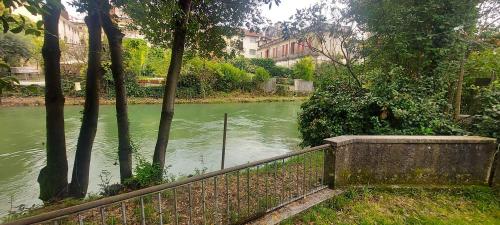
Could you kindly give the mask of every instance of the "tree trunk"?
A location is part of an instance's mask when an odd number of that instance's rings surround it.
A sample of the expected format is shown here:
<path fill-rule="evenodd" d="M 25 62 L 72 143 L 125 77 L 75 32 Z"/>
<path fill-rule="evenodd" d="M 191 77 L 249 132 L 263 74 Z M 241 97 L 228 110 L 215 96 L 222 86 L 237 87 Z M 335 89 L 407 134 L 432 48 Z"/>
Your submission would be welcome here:
<path fill-rule="evenodd" d="M 460 62 L 460 69 L 458 78 L 456 91 L 455 95 L 454 106 L 454 118 L 455 120 L 459 120 L 460 118 L 461 110 L 461 106 L 463 83 L 464 75 L 465 71 L 464 66 L 467 55 L 467 51 L 466 51 Z"/>
<path fill-rule="evenodd" d="M 120 179 L 122 183 L 127 179 L 132 177 L 132 147 L 130 142 L 129 125 L 127 103 L 127 91 L 124 83 L 125 81 L 122 51 L 122 42 L 124 35 L 119 29 L 117 24 L 111 19 L 109 4 L 108 0 L 106 0 L 104 9 L 101 15 L 103 29 L 107 36 L 111 54 L 111 68 L 115 85 L 116 99 L 116 113 L 118 129 L 118 139 L 119 143 L 118 150 L 120 170 Z"/>
<path fill-rule="evenodd" d="M 176 87 L 178 82 L 178 78 L 180 73 L 184 51 L 186 38 L 188 18 L 190 12 L 191 0 L 180 0 L 178 4 L 183 13 L 176 19 L 172 49 L 172 55 L 166 81 L 164 92 L 160 122 L 158 133 L 157 141 L 153 158 L 153 165 L 156 165 L 163 169 L 165 165 L 165 154 L 168 143 L 171 125 L 174 113 L 174 107 Z"/>
<path fill-rule="evenodd" d="M 72 197 L 78 198 L 82 198 L 86 196 L 89 179 L 89 170 L 91 157 L 91 153 L 97 128 L 99 108 L 99 82 L 103 72 L 100 64 L 102 48 L 100 14 L 98 8 L 94 5 L 92 5 L 97 3 L 91 1 L 89 6 L 88 15 L 85 19 L 88 28 L 89 36 L 89 45 L 88 66 L 86 82 L 86 93 L 85 100 L 82 123 L 78 140 L 73 169 L 72 178 L 69 188 L 69 192 Z"/>
<path fill-rule="evenodd" d="M 47 165 L 41 169 L 37 180 L 40 186 L 40 194 L 39 198 L 44 201 L 54 201 L 59 200 L 67 196 L 68 186 L 68 164 L 66 154 L 66 150 L 64 120 L 64 99 L 61 82 L 60 63 L 61 54 L 59 45 L 58 32 L 58 25 L 61 8 L 60 1 L 48 1 L 45 8 L 46 12 L 42 15 L 44 26 L 44 43 L 42 49 L 42 54 L 44 62 L 45 86 L 46 129 L 46 143 Z"/>

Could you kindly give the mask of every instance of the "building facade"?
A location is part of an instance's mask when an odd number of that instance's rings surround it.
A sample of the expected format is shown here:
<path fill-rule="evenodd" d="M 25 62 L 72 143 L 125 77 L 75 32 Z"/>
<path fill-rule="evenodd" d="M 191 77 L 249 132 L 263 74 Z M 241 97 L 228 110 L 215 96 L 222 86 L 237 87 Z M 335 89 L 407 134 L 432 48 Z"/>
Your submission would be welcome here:
<path fill-rule="evenodd" d="M 269 58 L 274 60 L 278 66 L 291 67 L 302 58 L 310 56 L 314 59 L 316 63 L 319 63 L 330 60 L 325 56 L 317 52 L 318 49 L 328 53 L 329 55 L 342 54 L 339 47 L 340 45 L 338 40 L 330 38 L 326 38 L 325 42 L 321 43 L 311 38 L 307 41 L 303 41 L 293 38 L 288 39 L 280 38 L 263 38 L 259 41 L 259 45 L 257 53 L 257 57 L 262 58 Z"/>

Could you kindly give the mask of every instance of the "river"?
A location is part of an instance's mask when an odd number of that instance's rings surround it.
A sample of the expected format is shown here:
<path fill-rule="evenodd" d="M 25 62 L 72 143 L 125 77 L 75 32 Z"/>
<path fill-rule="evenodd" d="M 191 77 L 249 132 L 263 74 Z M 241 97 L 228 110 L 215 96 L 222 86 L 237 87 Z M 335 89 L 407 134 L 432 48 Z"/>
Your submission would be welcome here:
<path fill-rule="evenodd" d="M 196 169 L 207 168 L 208 172 L 219 169 L 220 165 L 224 113 L 228 112 L 228 126 L 226 156 L 226 167 L 283 154 L 297 148 L 299 138 L 296 119 L 301 104 L 297 102 L 288 102 L 284 103 L 242 103 L 220 104 L 188 104 L 176 105 L 173 125 L 165 161 L 170 166 L 167 172 L 176 176 L 189 175 Z M 39 189 L 36 181 L 39 171 L 45 163 L 45 107 L 13 107 L 11 108 L 0 108 L 0 216 L 5 215 L 11 207 L 11 202 L 14 207 L 23 204 L 29 206 L 42 203 L 38 199 Z M 114 106 L 101 106 L 97 133 L 93 149 L 91 164 L 89 192 L 98 194 L 102 171 L 110 171 L 112 182 L 119 182 L 119 168 L 117 164 L 117 130 Z M 152 158 L 156 138 L 161 107 L 160 105 L 129 105 L 129 111 L 131 134 L 134 143 L 138 148 L 136 155 L 148 160 Z M 65 106 L 65 115 L 66 137 L 70 177 L 80 125 L 82 106 Z"/>

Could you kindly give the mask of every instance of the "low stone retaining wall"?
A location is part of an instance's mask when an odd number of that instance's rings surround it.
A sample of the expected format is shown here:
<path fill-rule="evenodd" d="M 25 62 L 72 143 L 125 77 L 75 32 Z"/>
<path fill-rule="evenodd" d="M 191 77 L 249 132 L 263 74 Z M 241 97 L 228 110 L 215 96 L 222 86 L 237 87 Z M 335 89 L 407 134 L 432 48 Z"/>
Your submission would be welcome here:
<path fill-rule="evenodd" d="M 361 185 L 372 184 L 486 184 L 499 185 L 499 173 L 495 173 L 494 158 L 497 147 L 496 140 L 491 138 L 464 136 L 340 136 L 325 140 L 332 145 L 332 152 L 326 155 L 325 163 L 334 161 L 334 165 L 329 165 L 325 167 L 326 182 L 331 186 Z"/>

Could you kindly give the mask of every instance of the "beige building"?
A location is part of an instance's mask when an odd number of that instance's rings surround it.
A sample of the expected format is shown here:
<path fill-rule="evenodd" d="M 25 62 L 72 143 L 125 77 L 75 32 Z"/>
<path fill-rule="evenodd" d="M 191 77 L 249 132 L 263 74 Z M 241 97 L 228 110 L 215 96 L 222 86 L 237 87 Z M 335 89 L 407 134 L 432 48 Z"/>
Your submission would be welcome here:
<path fill-rule="evenodd" d="M 235 36 L 231 38 L 226 39 L 227 47 L 226 51 L 229 52 L 235 51 L 238 54 L 246 58 L 254 58 L 258 57 L 257 55 L 258 47 L 258 43 L 262 35 L 258 33 L 249 31 L 247 30 L 243 30 L 243 32 L 242 36 Z"/>
<path fill-rule="evenodd" d="M 330 60 L 322 54 L 318 53 L 315 49 L 323 51 L 329 55 L 342 54 L 339 47 L 339 41 L 328 37 L 322 44 L 312 38 L 308 39 L 308 41 L 301 41 L 295 38 L 285 39 L 281 38 L 271 39 L 266 39 L 264 38 L 259 41 L 259 47 L 257 53 L 257 57 L 262 58 L 272 58 L 276 63 L 278 65 L 286 67 L 291 67 L 302 58 L 309 56 L 313 58 L 318 63 Z"/>
<path fill-rule="evenodd" d="M 80 21 L 79 23 L 75 18 L 71 18 L 67 11 L 62 10 L 59 20 L 59 27 L 58 25 L 60 39 L 64 41 L 64 43 L 72 45 L 78 45 L 82 44 L 86 41 L 86 37 L 87 33 L 85 26 L 79 26 Z M 13 14 L 21 15 L 28 18 L 34 22 L 41 20 L 43 18 L 39 15 L 36 16 L 30 13 L 27 9 L 23 7 L 19 7 L 14 10 Z"/>

